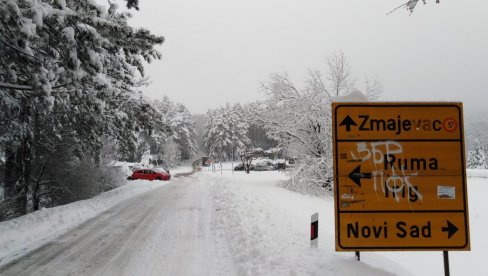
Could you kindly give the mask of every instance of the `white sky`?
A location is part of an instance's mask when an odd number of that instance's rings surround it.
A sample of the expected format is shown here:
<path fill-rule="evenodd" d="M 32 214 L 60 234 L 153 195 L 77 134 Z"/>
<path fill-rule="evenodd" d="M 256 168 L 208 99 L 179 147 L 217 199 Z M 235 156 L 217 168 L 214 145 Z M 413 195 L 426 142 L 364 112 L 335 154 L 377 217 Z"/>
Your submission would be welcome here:
<path fill-rule="evenodd" d="M 486 105 L 488 81 L 488 0 L 441 0 L 441 4 L 434 4 L 435 0 L 429 0 L 427 5 L 419 4 L 411 16 L 403 9 L 386 16 L 388 12 L 407 0 L 218 0 L 140 0 L 140 12 L 135 12 L 131 24 L 147 28 L 154 33 L 165 37 L 166 41 L 161 48 L 163 59 L 146 66 L 147 74 L 153 83 L 143 91 L 151 98 L 158 98 L 166 95 L 172 100 L 185 104 L 192 113 L 204 113 L 208 110 L 229 102 L 248 102 L 264 97 L 259 85 L 273 72 L 287 72 L 298 86 L 302 86 L 309 68 L 325 71 L 326 57 L 337 51 L 343 51 L 348 58 L 359 89 L 362 88 L 363 75 L 376 78 L 382 82 L 384 90 L 381 100 L 445 100 L 464 101 L 465 111 L 480 110 Z"/>

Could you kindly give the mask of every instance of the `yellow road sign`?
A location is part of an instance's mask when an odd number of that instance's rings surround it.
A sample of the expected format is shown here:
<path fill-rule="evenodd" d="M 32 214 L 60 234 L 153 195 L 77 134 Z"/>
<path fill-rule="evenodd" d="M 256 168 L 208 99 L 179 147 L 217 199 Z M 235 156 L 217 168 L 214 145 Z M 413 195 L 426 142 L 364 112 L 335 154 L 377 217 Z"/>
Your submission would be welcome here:
<path fill-rule="evenodd" d="M 336 251 L 372 250 L 470 250 L 463 128 L 462 103 L 333 103 L 333 128 L 336 236 Z"/>

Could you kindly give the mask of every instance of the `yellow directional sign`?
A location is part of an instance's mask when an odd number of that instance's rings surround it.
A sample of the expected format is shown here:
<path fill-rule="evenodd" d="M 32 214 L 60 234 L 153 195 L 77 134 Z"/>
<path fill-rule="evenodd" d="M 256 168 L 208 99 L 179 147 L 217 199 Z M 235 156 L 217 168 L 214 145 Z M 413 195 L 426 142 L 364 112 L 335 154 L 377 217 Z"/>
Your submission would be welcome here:
<path fill-rule="evenodd" d="M 336 230 L 336 251 L 377 250 L 470 250 L 463 125 L 462 103 L 332 103 L 333 127 Z"/>

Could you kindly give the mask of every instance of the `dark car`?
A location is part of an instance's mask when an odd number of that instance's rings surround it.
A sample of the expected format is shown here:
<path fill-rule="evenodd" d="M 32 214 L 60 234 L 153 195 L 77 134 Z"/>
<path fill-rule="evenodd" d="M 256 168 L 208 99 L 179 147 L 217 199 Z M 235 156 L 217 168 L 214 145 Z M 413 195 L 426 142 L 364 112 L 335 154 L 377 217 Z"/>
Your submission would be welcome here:
<path fill-rule="evenodd" d="M 170 180 L 171 178 L 169 171 L 161 169 L 138 169 L 140 170 L 135 170 L 132 175 L 127 178 L 130 180 L 134 180 L 138 179 L 145 180 Z"/>
<path fill-rule="evenodd" d="M 275 169 L 277 170 L 284 171 L 288 165 L 286 164 L 286 160 L 284 159 L 279 159 L 274 163 L 273 164 Z"/>
<path fill-rule="evenodd" d="M 245 170 L 244 166 L 245 165 L 241 163 L 234 167 L 234 171 L 243 171 Z M 250 164 L 250 168 L 248 169 L 253 170 L 254 170 L 254 165 L 252 164 Z"/>

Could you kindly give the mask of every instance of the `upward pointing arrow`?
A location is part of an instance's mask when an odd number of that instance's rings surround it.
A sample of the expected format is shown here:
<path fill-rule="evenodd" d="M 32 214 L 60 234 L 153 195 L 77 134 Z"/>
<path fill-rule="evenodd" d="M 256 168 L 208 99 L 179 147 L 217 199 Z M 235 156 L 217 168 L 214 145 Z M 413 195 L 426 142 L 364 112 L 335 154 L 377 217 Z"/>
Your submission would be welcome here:
<path fill-rule="evenodd" d="M 351 130 L 351 126 L 357 126 L 357 125 L 353 119 L 348 115 L 344 118 L 344 120 L 338 125 L 340 126 L 344 126 L 345 124 L 346 128 L 346 131 L 349 132 Z"/>
<path fill-rule="evenodd" d="M 448 232 L 448 239 L 450 239 L 452 235 L 454 235 L 458 230 L 458 228 L 448 220 L 447 221 L 447 227 L 442 227 L 442 232 Z"/>

